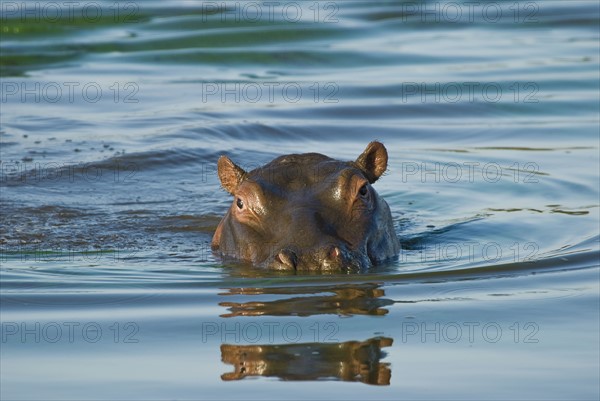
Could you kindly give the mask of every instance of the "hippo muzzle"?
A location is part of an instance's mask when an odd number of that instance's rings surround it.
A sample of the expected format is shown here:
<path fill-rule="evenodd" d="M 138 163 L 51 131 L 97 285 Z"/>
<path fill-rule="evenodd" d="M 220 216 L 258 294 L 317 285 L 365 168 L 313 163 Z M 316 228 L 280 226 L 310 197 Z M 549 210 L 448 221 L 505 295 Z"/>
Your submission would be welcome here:
<path fill-rule="evenodd" d="M 234 197 L 231 206 L 217 228 L 212 241 L 213 251 L 225 259 L 233 259 L 248 262 L 256 266 L 277 270 L 304 271 L 360 271 L 396 257 L 400 249 L 399 241 L 395 232 L 389 207 L 371 185 L 386 171 L 388 156 L 385 147 L 380 142 L 371 142 L 366 149 L 354 162 L 339 161 L 317 153 L 295 154 L 278 157 L 264 166 L 247 172 L 222 155 L 218 162 L 218 174 L 223 188 Z"/>

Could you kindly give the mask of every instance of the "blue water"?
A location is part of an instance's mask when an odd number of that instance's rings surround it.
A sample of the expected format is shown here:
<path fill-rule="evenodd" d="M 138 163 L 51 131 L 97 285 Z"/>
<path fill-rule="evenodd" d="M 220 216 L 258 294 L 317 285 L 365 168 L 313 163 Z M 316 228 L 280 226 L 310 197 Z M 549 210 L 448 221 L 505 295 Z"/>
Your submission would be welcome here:
<path fill-rule="evenodd" d="M 595 1 L 418 2 L 349 0 L 280 2 L 277 7 L 261 2 L 144 1 L 136 2 L 94 1 L 72 6 L 52 1 L 1 3 L 0 198 L 1 326 L 0 397 L 4 400 L 247 399 L 596 399 L 600 396 L 599 195 L 600 147 L 599 4 Z M 390 155 L 389 170 L 374 186 L 389 204 L 403 249 L 397 261 L 361 274 L 286 275 L 221 262 L 209 249 L 212 233 L 231 202 L 216 176 L 216 161 L 222 153 L 249 170 L 285 153 L 316 152 L 351 161 L 374 139 L 384 142 Z"/>

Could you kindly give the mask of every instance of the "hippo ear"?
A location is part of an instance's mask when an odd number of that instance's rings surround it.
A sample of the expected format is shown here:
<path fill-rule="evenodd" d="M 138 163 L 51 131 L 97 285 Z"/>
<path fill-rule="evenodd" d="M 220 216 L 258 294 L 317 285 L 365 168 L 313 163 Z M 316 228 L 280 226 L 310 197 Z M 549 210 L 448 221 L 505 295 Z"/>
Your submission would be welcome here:
<path fill-rule="evenodd" d="M 245 171 L 234 163 L 226 156 L 221 156 L 218 161 L 218 174 L 222 187 L 228 192 L 233 195 L 236 188 L 243 180 L 246 173 Z"/>
<path fill-rule="evenodd" d="M 363 153 L 359 156 L 355 162 L 358 166 L 365 174 L 370 183 L 374 183 L 387 169 L 388 156 L 386 148 L 382 143 L 373 140 L 367 147 Z"/>

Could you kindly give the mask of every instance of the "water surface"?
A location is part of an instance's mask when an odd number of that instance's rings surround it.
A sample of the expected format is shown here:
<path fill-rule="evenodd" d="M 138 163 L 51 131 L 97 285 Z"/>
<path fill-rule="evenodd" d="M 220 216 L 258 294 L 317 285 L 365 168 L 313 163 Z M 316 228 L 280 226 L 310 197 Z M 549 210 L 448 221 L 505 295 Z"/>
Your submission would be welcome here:
<path fill-rule="evenodd" d="M 3 3 L 1 37 L 1 215 L 0 219 L 2 328 L 0 390 L 1 399 L 279 399 L 286 394 L 303 399 L 598 399 L 599 390 L 599 96 L 599 7 L 596 1 L 458 2 L 345 1 L 341 2 L 283 2 L 274 9 L 262 2 L 147 1 L 123 2 L 95 1 L 70 9 L 39 1 L 26 12 L 21 3 Z M 356 275 L 281 275 L 243 266 L 225 265 L 209 251 L 211 235 L 231 201 L 217 180 L 216 159 L 224 153 L 249 170 L 285 153 L 314 151 L 352 161 L 374 138 L 384 142 L 390 154 L 389 170 L 375 186 L 390 205 L 403 250 L 396 262 Z"/>

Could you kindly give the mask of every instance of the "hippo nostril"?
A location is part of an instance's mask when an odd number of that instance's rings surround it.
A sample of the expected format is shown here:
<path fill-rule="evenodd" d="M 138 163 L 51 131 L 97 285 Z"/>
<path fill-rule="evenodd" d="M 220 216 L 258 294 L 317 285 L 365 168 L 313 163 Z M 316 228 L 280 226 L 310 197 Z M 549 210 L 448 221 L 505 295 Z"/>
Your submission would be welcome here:
<path fill-rule="evenodd" d="M 279 262 L 288 267 L 294 269 L 296 269 L 297 265 L 297 258 L 296 254 L 292 251 L 287 249 L 283 249 L 277 254 L 277 258 Z"/>
<path fill-rule="evenodd" d="M 329 259 L 334 260 L 338 260 L 341 254 L 341 253 L 340 249 L 336 246 L 332 246 L 329 251 L 328 253 Z"/>

